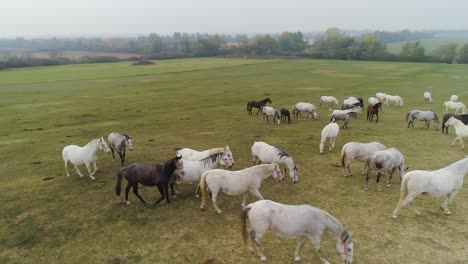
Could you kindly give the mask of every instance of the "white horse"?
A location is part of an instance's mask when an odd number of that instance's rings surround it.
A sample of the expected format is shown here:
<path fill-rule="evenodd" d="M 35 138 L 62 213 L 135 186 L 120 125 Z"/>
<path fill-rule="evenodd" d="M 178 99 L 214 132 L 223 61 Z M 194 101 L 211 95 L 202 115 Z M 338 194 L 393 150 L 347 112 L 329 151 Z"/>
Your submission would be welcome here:
<path fill-rule="evenodd" d="M 380 102 L 381 102 L 385 101 L 386 95 L 387 94 L 383 93 L 378 92 L 377 94 L 376 92 L 376 98 L 378 98 Z"/>
<path fill-rule="evenodd" d="M 233 155 L 229 147 L 230 146 L 227 146 L 223 148 L 214 148 L 202 151 L 197 151 L 189 148 L 185 148 L 178 150 L 176 156 L 182 156 L 184 160 L 188 160 L 197 161 L 204 159 L 214 154 L 223 153 L 223 159 L 224 163 L 226 163 L 228 168 L 231 168 L 235 163 Z"/>
<path fill-rule="evenodd" d="M 382 150 L 373 152 L 369 157 L 366 162 L 367 171 L 366 176 L 365 191 L 369 190 L 368 189 L 368 183 L 370 176 L 371 169 L 377 171 L 377 183 L 378 191 L 381 191 L 380 182 L 381 175 L 390 170 L 390 174 L 387 180 L 387 187 L 390 187 L 391 180 L 394 173 L 396 169 L 400 169 L 400 182 L 406 172 L 405 161 L 403 154 L 396 148 L 389 148 L 391 149 Z"/>
<path fill-rule="evenodd" d="M 335 105 L 339 105 L 339 103 L 338 99 L 332 96 L 321 96 L 320 99 L 320 106 L 322 106 L 322 103 L 328 104 L 330 108 Z"/>
<path fill-rule="evenodd" d="M 344 110 L 337 109 L 332 111 L 332 112 L 331 116 L 340 115 L 348 114 L 351 113 L 362 114 L 362 108 L 358 106 L 356 107 Z"/>
<path fill-rule="evenodd" d="M 330 123 L 324 127 L 321 133 L 321 141 L 319 145 L 321 155 L 323 152 L 324 154 L 324 147 L 326 139 L 329 139 L 329 151 L 330 149 L 331 151 L 335 144 L 336 138 L 338 136 L 339 132 L 339 125 L 336 123 Z"/>
<path fill-rule="evenodd" d="M 452 116 L 452 117 L 449 118 L 445 124 L 446 127 L 450 126 L 454 126 L 455 130 L 455 133 L 457 136 L 453 141 L 451 144 L 452 146 L 456 144 L 455 143 L 457 139 L 460 141 L 461 147 L 460 149 L 464 149 L 464 143 L 463 141 L 464 139 L 468 139 L 468 126 L 464 124 L 463 123 L 463 122 L 457 119 Z"/>
<path fill-rule="evenodd" d="M 380 102 L 378 98 L 373 97 L 369 97 L 368 102 L 370 103 L 368 104 L 374 105 Z"/>
<path fill-rule="evenodd" d="M 298 102 L 300 103 L 295 104 L 292 109 L 292 114 L 295 116 L 296 120 L 301 112 L 306 112 L 307 114 L 306 118 L 313 117 L 313 119 L 317 119 L 318 117 L 318 112 L 315 106 L 316 105 L 314 105 L 310 103 Z"/>
<path fill-rule="evenodd" d="M 458 96 L 456 95 L 451 95 L 449 100 L 453 102 L 458 102 Z"/>
<path fill-rule="evenodd" d="M 366 162 L 369 157 L 373 152 L 388 149 L 384 145 L 378 142 L 363 143 L 355 142 L 349 142 L 344 145 L 341 152 L 341 165 L 344 169 L 344 177 L 349 176 L 352 174 L 350 169 L 350 165 L 352 160 L 357 160 L 361 162 Z M 367 166 L 364 166 L 362 173 L 363 175 Z"/>
<path fill-rule="evenodd" d="M 179 178 L 184 181 L 189 182 L 199 182 L 202 174 L 207 171 L 215 168 L 219 165 L 226 167 L 232 167 L 230 160 L 227 153 L 223 152 L 219 152 L 211 155 L 206 158 L 198 161 L 193 161 L 182 158 L 185 174 L 182 174 L 174 172 L 175 176 L 171 178 L 171 189 L 173 188 L 176 178 Z M 195 192 L 195 196 L 198 197 L 199 186 L 198 185 Z"/>
<path fill-rule="evenodd" d="M 69 160 L 74 165 L 76 170 L 81 178 L 83 176 L 78 167 L 80 165 L 85 164 L 87 168 L 90 177 L 93 181 L 95 178 L 93 176 L 97 170 L 96 161 L 96 154 L 98 149 L 103 151 L 107 153 L 111 151 L 104 139 L 102 138 L 92 139 L 89 143 L 82 147 L 74 145 L 69 145 L 63 148 L 62 153 L 63 159 L 65 164 L 65 168 L 67 176 L 70 176 L 67 166 Z M 94 166 L 94 171 L 91 172 L 91 164 L 95 165 Z"/>
<path fill-rule="evenodd" d="M 278 124 L 279 126 L 281 122 L 281 119 L 279 111 L 272 107 L 266 106 L 265 106 L 261 108 L 262 116 L 263 114 L 263 119 L 267 122 L 269 122 L 269 116 L 272 116 L 273 118 L 273 122 Z"/>
<path fill-rule="evenodd" d="M 447 215 L 451 214 L 448 207 L 449 203 L 453 200 L 463 184 L 464 176 L 468 174 L 468 156 L 465 156 L 465 158 L 441 169 L 433 171 L 416 170 L 407 173 L 401 183 L 400 194 L 400 198 L 396 208 L 393 212 L 392 217 L 397 219 L 400 208 L 410 203 L 411 208 L 416 215 L 420 215 L 421 214 L 414 205 L 414 199 L 421 194 L 425 194 L 435 198 L 443 197 L 447 197 L 445 201 L 441 206 Z"/>
<path fill-rule="evenodd" d="M 200 186 L 202 194 L 202 200 L 200 208 L 204 210 L 207 190 L 207 187 L 211 192 L 213 205 L 217 213 L 221 215 L 222 211 L 217 207 L 217 197 L 220 191 L 231 196 L 239 195 L 243 194 L 242 208 L 244 207 L 248 193 L 249 192 L 258 198 L 263 200 L 263 196 L 260 194 L 259 189 L 262 181 L 271 175 L 276 182 L 281 181 L 283 177 L 281 170 L 278 164 L 263 164 L 237 171 L 230 171 L 218 169 L 209 170 L 202 175 L 200 181 Z"/>
<path fill-rule="evenodd" d="M 113 159 L 115 159 L 114 152 L 114 150 L 118 153 L 121 161 L 122 166 L 125 166 L 125 156 L 127 147 L 131 152 L 133 150 L 133 146 L 132 137 L 128 135 L 115 132 L 111 132 L 108 136 L 108 144 L 111 150 Z"/>
<path fill-rule="evenodd" d="M 322 263 L 329 263 L 322 253 L 320 242 L 322 234 L 327 230 L 337 238 L 336 247 L 342 258 L 345 264 L 352 264 L 353 256 L 353 243 L 351 235 L 337 219 L 328 213 L 318 208 L 307 205 L 288 205 L 279 203 L 269 200 L 261 200 L 250 204 L 243 208 L 241 215 L 241 231 L 244 243 L 247 247 L 247 238 L 250 232 L 250 237 L 262 261 L 267 260 L 263 253 L 261 242 L 263 237 L 267 230 L 271 230 L 274 233 L 282 237 L 289 239 L 299 238 L 294 255 L 294 260 L 297 262 L 301 260 L 300 253 L 302 247 L 307 238 L 310 240 L 320 257 Z M 247 218 L 251 226 L 249 233 L 247 230 Z"/>
<path fill-rule="evenodd" d="M 293 183 L 299 182 L 299 178 L 297 170 L 297 166 L 296 166 L 292 157 L 285 151 L 279 148 L 270 145 L 264 142 L 254 142 L 251 149 L 252 153 L 252 158 L 254 166 L 258 157 L 259 163 L 275 163 L 279 165 L 284 169 L 286 175 L 286 168 L 289 169 L 289 174 L 292 179 Z"/>
<path fill-rule="evenodd" d="M 400 96 L 396 95 L 394 96 L 390 95 L 386 95 L 385 98 L 385 103 L 388 107 L 391 103 L 397 104 L 399 106 L 403 107 L 404 105 L 403 99 Z"/>
<path fill-rule="evenodd" d="M 426 103 L 432 103 L 433 99 L 432 100 L 432 96 L 430 92 L 424 92 L 423 97 L 424 95 L 424 99 Z"/>
<path fill-rule="evenodd" d="M 411 124 L 414 129 L 414 120 L 416 120 L 425 121 L 425 125 L 422 127 L 427 127 L 428 130 L 430 124 L 433 119 L 434 121 L 434 125 L 437 130 L 439 127 L 439 121 L 438 117 L 436 113 L 432 111 L 412 110 L 407 113 L 406 117 L 406 121 L 408 121 L 408 128 L 409 128 Z"/>
<path fill-rule="evenodd" d="M 445 103 L 444 101 L 445 113 L 448 113 L 449 111 L 450 110 L 455 109 L 455 112 L 453 113 L 457 114 L 460 110 L 461 114 L 465 114 L 467 112 L 467 108 L 465 104 L 461 102 L 446 101 Z"/>

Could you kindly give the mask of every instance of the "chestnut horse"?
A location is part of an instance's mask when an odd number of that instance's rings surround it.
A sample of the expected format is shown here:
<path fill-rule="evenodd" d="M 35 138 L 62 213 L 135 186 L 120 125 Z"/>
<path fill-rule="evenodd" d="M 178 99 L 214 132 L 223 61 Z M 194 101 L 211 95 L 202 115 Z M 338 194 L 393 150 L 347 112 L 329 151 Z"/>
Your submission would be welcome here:
<path fill-rule="evenodd" d="M 382 103 L 378 102 L 380 103 L 374 104 L 376 105 L 369 104 L 367 108 L 367 120 L 371 121 L 372 123 L 374 115 L 378 116 L 377 117 L 376 122 L 377 123 L 379 119 L 378 113 L 382 110 Z"/>
<path fill-rule="evenodd" d="M 249 113 L 249 115 L 252 115 L 252 108 L 254 108 L 254 107 L 259 109 L 256 114 L 258 115 L 258 114 L 263 106 L 264 107 L 267 103 L 273 104 L 270 98 L 268 97 L 263 100 L 258 102 L 256 101 L 249 101 L 247 104 L 247 110 Z"/>

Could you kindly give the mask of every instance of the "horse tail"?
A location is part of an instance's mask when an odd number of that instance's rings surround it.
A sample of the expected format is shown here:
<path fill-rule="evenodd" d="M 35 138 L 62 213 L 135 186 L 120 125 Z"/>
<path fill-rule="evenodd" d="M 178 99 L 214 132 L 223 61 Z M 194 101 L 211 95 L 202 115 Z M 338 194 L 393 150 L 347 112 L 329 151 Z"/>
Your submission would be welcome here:
<path fill-rule="evenodd" d="M 341 166 L 344 167 L 345 167 L 346 151 L 346 146 L 347 145 L 343 146 L 341 154 Z"/>
<path fill-rule="evenodd" d="M 116 195 L 119 196 L 120 196 L 121 190 L 121 183 L 123 174 L 125 170 L 125 167 L 121 169 L 117 174 L 116 192 Z"/>
<path fill-rule="evenodd" d="M 251 102 L 247 102 L 247 111 L 251 110 L 249 109 L 250 103 Z"/>
<path fill-rule="evenodd" d="M 334 120 L 335 116 L 336 115 L 332 115 L 330 121 L 331 122 Z"/>
<path fill-rule="evenodd" d="M 411 111 L 407 113 L 406 118 L 406 120 L 407 122 Z"/>
<path fill-rule="evenodd" d="M 402 98 L 400 96 L 399 100 L 400 98 L 400 106 L 404 106 L 404 102 Z"/>
<path fill-rule="evenodd" d="M 251 208 L 250 204 L 242 209 L 241 216 L 241 232 L 245 247 L 246 245 L 247 247 L 247 239 L 248 235 L 247 230 L 247 223 L 246 223 L 248 216 L 248 212 L 249 212 Z"/>
<path fill-rule="evenodd" d="M 398 205 L 400 205 L 402 201 L 403 201 L 407 194 L 407 185 L 408 177 L 403 177 L 400 188 L 400 195 Z"/>
<path fill-rule="evenodd" d="M 200 179 L 200 183 L 199 184 L 202 196 L 201 197 L 201 204 L 200 209 L 203 210 L 204 208 L 207 194 L 206 193 L 206 176 L 207 176 L 209 171 L 207 171 L 203 173 Z"/>

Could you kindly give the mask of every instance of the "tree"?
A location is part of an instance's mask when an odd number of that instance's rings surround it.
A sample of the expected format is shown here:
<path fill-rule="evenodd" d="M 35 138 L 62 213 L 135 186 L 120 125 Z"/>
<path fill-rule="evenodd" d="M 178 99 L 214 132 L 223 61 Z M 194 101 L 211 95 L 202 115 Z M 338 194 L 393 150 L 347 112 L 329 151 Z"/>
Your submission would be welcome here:
<path fill-rule="evenodd" d="M 457 62 L 460 63 L 468 63 L 468 44 L 464 44 L 460 49 L 458 52 L 457 58 Z"/>
<path fill-rule="evenodd" d="M 268 35 L 262 36 L 257 36 L 257 37 L 252 45 L 251 44 L 252 53 L 258 55 L 270 55 L 277 54 L 279 49 L 277 41 L 274 38 L 267 34 Z"/>
<path fill-rule="evenodd" d="M 162 39 L 159 35 L 152 33 L 149 37 L 151 41 L 152 52 L 158 53 L 163 52 L 166 48 L 166 46 Z"/>
<path fill-rule="evenodd" d="M 456 50 L 458 45 L 457 43 L 448 43 L 450 44 L 446 44 L 439 47 L 434 51 L 434 56 L 438 58 L 441 62 L 449 63 L 449 64 L 454 62 L 455 58 L 456 58 L 457 52 Z"/>
<path fill-rule="evenodd" d="M 301 32 L 294 33 L 290 32 L 283 32 L 279 37 L 278 41 L 279 47 L 282 51 L 291 52 L 300 52 L 304 50 L 306 46 L 306 41 L 305 43 L 304 38 Z"/>
<path fill-rule="evenodd" d="M 400 53 L 400 56 L 407 58 L 414 58 L 412 59 L 420 58 L 424 58 L 425 54 L 425 50 L 423 46 L 421 45 L 420 41 L 419 41 L 412 43 L 413 42 L 408 42 L 404 44 Z"/>

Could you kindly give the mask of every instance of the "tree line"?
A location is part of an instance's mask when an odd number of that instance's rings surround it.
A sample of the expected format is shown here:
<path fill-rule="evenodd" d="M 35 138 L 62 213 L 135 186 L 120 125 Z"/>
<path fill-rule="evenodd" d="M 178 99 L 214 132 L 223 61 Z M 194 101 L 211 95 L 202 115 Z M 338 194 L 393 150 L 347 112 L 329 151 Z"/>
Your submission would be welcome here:
<path fill-rule="evenodd" d="M 429 55 L 419 40 L 410 42 L 417 39 L 434 37 L 433 33 L 427 32 L 413 32 L 406 30 L 398 32 L 387 32 L 377 31 L 355 36 L 351 36 L 336 28 L 331 28 L 319 35 L 313 35 L 307 34 L 307 41 L 302 32 L 284 32 L 280 34 L 271 34 L 252 36 L 244 34 L 232 35 L 175 33 L 171 35 L 150 34 L 136 38 L 65 38 L 31 39 L 18 38 L 14 39 L 0 39 L 0 49 L 7 49 L 13 47 L 20 50 L 48 51 L 50 58 L 35 58 L 26 52 L 24 56 L 9 56 L 6 60 L 0 61 L 0 68 L 6 68 L 77 63 L 110 62 L 122 60 L 111 56 L 88 56 L 77 60 L 61 57 L 61 51 L 67 50 L 97 52 L 111 52 L 132 53 L 139 54 L 128 60 L 153 59 L 163 59 L 193 57 L 228 56 L 249 56 L 258 57 L 289 56 L 320 59 L 357 60 L 428 62 L 457 63 L 468 63 L 468 43 L 460 47 L 455 43 L 449 43 L 441 46 Z M 387 43 L 410 40 L 402 46 L 400 54 L 393 54 L 387 51 Z"/>

